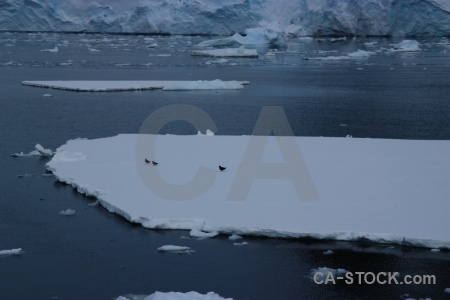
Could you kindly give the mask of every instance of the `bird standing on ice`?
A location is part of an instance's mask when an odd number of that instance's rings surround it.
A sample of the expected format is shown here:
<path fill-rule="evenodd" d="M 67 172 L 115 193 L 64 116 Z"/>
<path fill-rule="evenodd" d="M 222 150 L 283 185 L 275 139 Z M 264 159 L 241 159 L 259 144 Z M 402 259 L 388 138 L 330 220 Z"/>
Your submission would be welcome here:
<path fill-rule="evenodd" d="M 145 163 L 147 163 L 147 164 L 151 162 L 150 160 L 146 159 L 145 158 Z"/>
<path fill-rule="evenodd" d="M 152 164 L 156 166 L 157 165 L 159 164 L 155 161 L 152 161 Z"/>
<path fill-rule="evenodd" d="M 219 170 L 221 171 L 223 171 L 227 168 L 219 165 Z"/>

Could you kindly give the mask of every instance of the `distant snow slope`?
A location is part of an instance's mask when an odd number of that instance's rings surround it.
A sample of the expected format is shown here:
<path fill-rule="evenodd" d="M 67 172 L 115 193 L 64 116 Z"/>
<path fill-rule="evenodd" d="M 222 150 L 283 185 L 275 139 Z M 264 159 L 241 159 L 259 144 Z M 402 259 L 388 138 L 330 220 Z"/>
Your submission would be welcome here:
<path fill-rule="evenodd" d="M 229 0 L 225 1 L 213 0 L 142 0 L 138 1 L 104 0 L 93 1 L 81 0 L 2 0 L 0 4 L 0 30 L 122 32 L 188 34 L 207 34 L 230 35 L 237 32 L 242 33 L 246 29 L 260 26 L 262 22 L 276 24 L 287 33 L 294 30 L 302 35 L 359 35 L 436 36 L 450 35 L 450 1 L 446 0 L 268 0 Z"/>

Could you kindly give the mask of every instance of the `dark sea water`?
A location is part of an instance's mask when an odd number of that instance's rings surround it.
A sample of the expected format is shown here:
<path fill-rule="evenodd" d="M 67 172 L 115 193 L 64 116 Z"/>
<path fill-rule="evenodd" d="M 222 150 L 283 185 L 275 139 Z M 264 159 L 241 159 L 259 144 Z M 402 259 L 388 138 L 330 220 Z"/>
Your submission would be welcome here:
<path fill-rule="evenodd" d="M 361 49 L 375 51 L 402 40 L 349 40 L 340 43 L 291 41 L 288 48 L 254 59 L 230 59 L 225 63 L 207 63 L 218 59 L 189 56 L 193 46 L 206 38 L 194 37 L 156 37 L 146 41 L 144 36 L 0 33 L 0 249 L 24 248 L 21 256 L 0 257 L 0 299 L 112 299 L 125 294 L 150 294 L 156 291 L 214 291 L 222 296 L 237 299 L 390 299 L 419 298 L 446 299 L 445 288 L 450 287 L 450 253 L 410 247 L 354 242 L 245 238 L 249 245 L 241 247 L 233 246 L 226 236 L 198 241 L 178 239 L 187 231 L 150 230 L 135 226 L 99 207 L 88 206 L 93 200 L 56 181 L 53 177 L 41 177 L 48 159 L 33 157 L 11 158 L 10 153 L 32 151 L 36 142 L 54 150 L 69 139 L 110 137 L 122 133 L 137 133 L 145 118 L 157 109 L 172 104 L 189 104 L 200 108 L 209 114 L 216 124 L 220 135 L 251 135 L 262 106 L 283 106 L 295 136 L 360 137 L 399 139 L 450 139 L 450 48 L 446 39 L 420 40 L 422 52 L 388 54 L 382 51 L 366 59 L 335 61 L 302 60 L 303 57 L 341 55 Z M 216 79 L 250 81 L 250 85 L 239 91 L 193 91 L 183 92 L 149 91 L 98 93 L 83 93 L 21 86 L 23 80 L 211 80 Z M 308 278 L 311 269 L 320 267 L 341 268 L 354 272 L 398 272 L 402 275 L 436 275 L 435 285 L 348 285 L 340 281 L 335 285 L 318 285 Z M 193 255 L 160 254 L 155 250 L 165 244 L 184 244 L 197 250 Z M 167 124 L 160 133 L 196 134 L 193 125 L 180 121 Z M 70 207 L 78 212 L 75 217 L 61 217 L 57 212 Z M 364 48 L 363 42 L 378 41 L 374 49 Z M 56 47 L 60 50 L 56 53 L 39 51 Z M 335 251 L 331 256 L 322 253 L 329 249 Z M 145 47 L 156 42 L 159 48 Z M 29 177 L 19 178 L 21 174 L 35 174 Z M 53 97 L 42 97 L 49 92 Z"/>

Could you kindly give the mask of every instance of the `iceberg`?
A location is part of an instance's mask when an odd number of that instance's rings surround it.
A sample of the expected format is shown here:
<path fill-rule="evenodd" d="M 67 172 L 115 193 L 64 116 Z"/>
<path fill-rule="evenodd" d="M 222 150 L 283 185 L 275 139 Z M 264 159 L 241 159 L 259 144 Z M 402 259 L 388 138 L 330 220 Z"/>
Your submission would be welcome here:
<path fill-rule="evenodd" d="M 205 232 L 287 238 L 307 238 L 356 241 L 361 239 L 375 242 L 443 249 L 450 249 L 450 221 L 447 208 L 450 195 L 447 182 L 450 177 L 450 141 L 368 139 L 364 138 L 287 137 L 195 135 L 189 136 L 138 134 L 122 134 L 113 137 L 89 140 L 83 139 L 71 140 L 57 149 L 55 155 L 45 166 L 60 181 L 73 186 L 78 192 L 96 197 L 101 206 L 133 223 L 141 224 L 144 228 L 197 230 Z M 292 178 L 266 168 L 287 160 L 280 145 L 290 145 L 289 153 L 299 151 L 295 161 L 280 165 L 286 170 L 295 166 Z M 253 145 L 260 145 L 262 152 L 255 168 L 248 168 L 248 158 L 257 158 Z M 157 168 L 143 161 L 149 155 L 160 163 Z M 220 172 L 217 165 L 227 165 L 227 172 Z M 70 157 L 69 153 L 78 153 L 75 160 L 60 158 Z M 308 198 L 312 190 L 317 191 L 317 198 Z M 304 161 L 303 170 L 297 170 L 300 159 Z M 307 172 L 301 176 L 297 171 Z"/>
<path fill-rule="evenodd" d="M 395 52 L 410 52 L 421 51 L 421 50 L 419 46 L 419 42 L 415 40 L 404 40 L 398 44 L 392 46 L 394 47 L 388 51 Z"/>
<path fill-rule="evenodd" d="M 203 80 L 193 81 L 23 81 L 22 84 L 28 86 L 67 90 L 83 92 L 109 92 L 120 91 L 143 90 L 150 90 L 161 89 L 166 91 L 175 90 L 203 90 L 226 89 L 242 89 L 244 85 L 249 83 L 246 81 L 224 81 L 218 79 L 210 81 Z"/>
<path fill-rule="evenodd" d="M 230 36 L 236 33 L 244 33 L 246 29 L 259 27 L 263 24 L 278 24 L 288 34 L 306 36 L 448 36 L 450 31 L 450 2 L 446 0 L 425 0 L 421 1 L 411 0 L 363 0 L 359 1 L 349 0 L 260 0 L 256 1 L 240 0 L 221 1 L 217 0 L 201 1 L 155 0 L 128 1 L 114 0 L 99 0 L 95 1 L 81 0 L 35 0 L 31 1 L 13 0 L 3 0 L 1 4 L 0 17 L 0 30 L 21 31 L 93 32 L 113 33 L 172 34 L 193 34 Z"/>

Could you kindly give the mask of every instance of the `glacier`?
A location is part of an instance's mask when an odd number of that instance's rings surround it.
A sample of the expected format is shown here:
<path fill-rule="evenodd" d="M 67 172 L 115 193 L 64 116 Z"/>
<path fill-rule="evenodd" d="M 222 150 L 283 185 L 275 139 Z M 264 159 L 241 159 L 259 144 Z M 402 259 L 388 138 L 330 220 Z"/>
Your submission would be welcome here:
<path fill-rule="evenodd" d="M 93 1 L 79 0 L 5 0 L 0 2 L 0 31 L 38 31 L 83 32 L 166 34 L 232 35 L 236 33 L 243 33 L 249 28 L 268 27 L 278 27 L 287 35 L 314 36 L 450 36 L 450 1 L 446 0 L 284 0 L 277 1 L 265 0 L 230 0 L 226 1 L 212 0 L 208 1 L 196 0 L 142 0 L 138 1 L 104 0 Z"/>

